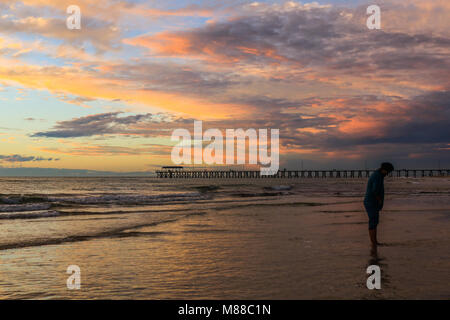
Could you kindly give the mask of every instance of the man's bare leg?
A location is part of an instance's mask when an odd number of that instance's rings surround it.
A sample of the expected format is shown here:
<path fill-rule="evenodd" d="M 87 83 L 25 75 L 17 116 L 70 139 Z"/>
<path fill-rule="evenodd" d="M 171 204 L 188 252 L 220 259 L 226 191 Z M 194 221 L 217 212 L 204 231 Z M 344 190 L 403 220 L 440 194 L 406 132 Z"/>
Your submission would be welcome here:
<path fill-rule="evenodd" d="M 372 244 L 372 247 L 383 246 L 385 246 L 385 244 L 379 243 L 377 240 L 377 228 L 369 230 L 370 239 Z"/>
<path fill-rule="evenodd" d="M 372 247 L 376 247 L 378 245 L 377 238 L 377 230 L 376 228 L 374 229 L 370 229 L 369 232 L 371 243 L 372 243 Z"/>

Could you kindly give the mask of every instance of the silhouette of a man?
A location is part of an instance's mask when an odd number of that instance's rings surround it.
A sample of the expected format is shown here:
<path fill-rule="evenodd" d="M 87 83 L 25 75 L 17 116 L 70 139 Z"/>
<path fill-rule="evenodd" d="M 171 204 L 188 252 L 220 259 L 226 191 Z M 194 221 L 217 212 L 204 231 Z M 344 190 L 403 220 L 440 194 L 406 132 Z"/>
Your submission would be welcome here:
<path fill-rule="evenodd" d="M 390 163 L 386 162 L 381 164 L 381 167 L 374 172 L 370 177 L 368 181 L 366 192 L 364 200 L 364 205 L 369 218 L 369 233 L 371 242 L 373 248 L 377 248 L 376 247 L 381 244 L 377 242 L 377 226 L 379 222 L 379 212 L 382 210 L 384 202 L 384 177 L 394 170 L 394 166 Z"/>

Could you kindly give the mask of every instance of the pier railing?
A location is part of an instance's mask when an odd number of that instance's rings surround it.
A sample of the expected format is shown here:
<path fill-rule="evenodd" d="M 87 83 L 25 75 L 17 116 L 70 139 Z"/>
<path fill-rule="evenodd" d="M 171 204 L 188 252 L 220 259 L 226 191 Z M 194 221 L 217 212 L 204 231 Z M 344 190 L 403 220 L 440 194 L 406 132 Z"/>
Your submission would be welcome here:
<path fill-rule="evenodd" d="M 226 171 L 200 170 L 161 170 L 156 172 L 157 178 L 170 179 L 256 179 L 272 179 L 277 178 L 296 179 L 300 178 L 304 179 L 321 178 L 367 178 L 376 170 L 279 170 L 278 173 L 270 176 L 261 175 L 260 171 L 230 170 Z M 410 177 L 414 178 L 425 177 L 450 176 L 450 169 L 402 169 L 393 171 L 389 176 L 398 178 L 403 177 Z"/>

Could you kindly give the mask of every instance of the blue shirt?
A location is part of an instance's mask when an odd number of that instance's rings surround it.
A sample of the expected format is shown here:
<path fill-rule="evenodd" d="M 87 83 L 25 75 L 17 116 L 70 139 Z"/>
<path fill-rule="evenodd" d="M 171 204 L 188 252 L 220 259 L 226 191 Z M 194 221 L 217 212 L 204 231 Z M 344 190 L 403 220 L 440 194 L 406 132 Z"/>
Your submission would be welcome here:
<path fill-rule="evenodd" d="M 378 210 L 382 209 L 384 201 L 384 177 L 380 170 L 376 170 L 370 177 L 368 181 L 364 202 L 365 205 Z M 376 198 L 377 196 L 381 198 L 381 205 Z"/>

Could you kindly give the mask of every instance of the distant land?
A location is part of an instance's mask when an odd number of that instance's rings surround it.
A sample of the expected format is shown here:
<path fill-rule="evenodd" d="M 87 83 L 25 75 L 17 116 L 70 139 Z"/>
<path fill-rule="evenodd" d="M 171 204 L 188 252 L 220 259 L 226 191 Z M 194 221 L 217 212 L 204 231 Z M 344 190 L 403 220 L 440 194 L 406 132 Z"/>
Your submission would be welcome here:
<path fill-rule="evenodd" d="M 92 170 L 76 169 L 66 169 L 44 168 L 28 168 L 24 167 L 20 168 L 10 168 L 0 167 L 0 177 L 59 177 L 57 176 L 66 177 L 93 177 L 116 176 L 145 176 L 152 177 L 157 176 L 152 172 L 123 172 L 101 171 Z"/>

